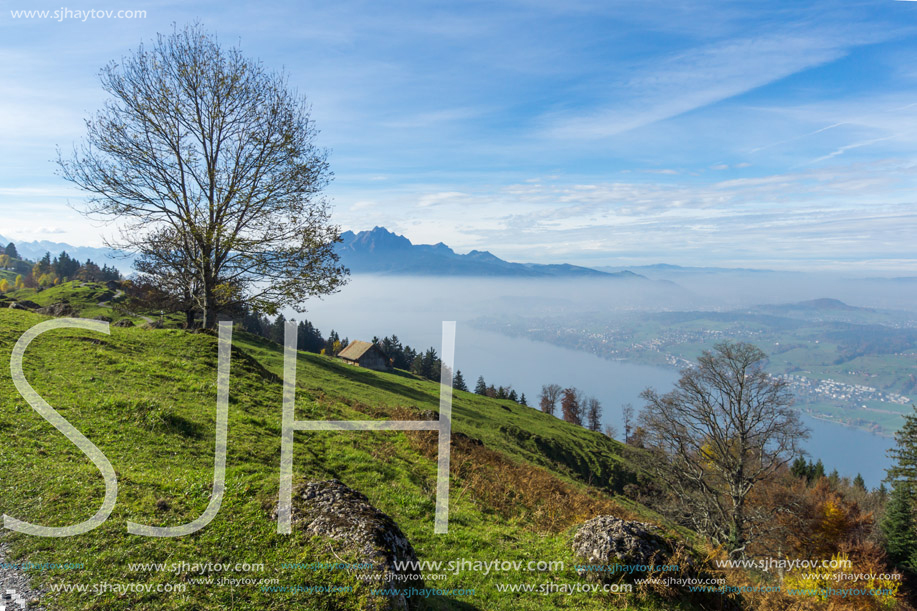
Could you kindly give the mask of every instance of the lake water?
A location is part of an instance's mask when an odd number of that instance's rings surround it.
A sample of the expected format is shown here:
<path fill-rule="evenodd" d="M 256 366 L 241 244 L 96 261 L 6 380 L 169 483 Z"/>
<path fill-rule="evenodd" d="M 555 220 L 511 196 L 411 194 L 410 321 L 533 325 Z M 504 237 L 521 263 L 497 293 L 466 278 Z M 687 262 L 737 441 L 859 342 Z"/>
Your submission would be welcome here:
<path fill-rule="evenodd" d="M 618 438 L 623 437 L 622 406 L 629 402 L 637 411 L 643 405 L 639 395 L 648 386 L 667 393 L 679 377 L 676 370 L 600 358 L 594 355 L 524 338 L 515 338 L 471 327 L 470 321 L 493 310 L 493 285 L 486 285 L 488 295 L 478 294 L 471 288 L 456 296 L 437 282 L 401 279 L 394 280 L 356 276 L 341 293 L 308 303 L 308 313 L 283 312 L 288 317 L 308 319 L 326 335 L 334 328 L 342 337 L 369 341 L 375 336 L 397 335 L 402 342 L 418 350 L 434 347 L 439 353 L 442 320 L 456 320 L 456 364 L 471 389 L 480 374 L 488 384 L 511 386 L 519 393 L 525 393 L 529 404 L 536 405 L 542 384 L 557 383 L 563 387 L 574 386 L 597 398 L 603 405 L 603 421 L 618 429 Z M 894 443 L 892 439 L 803 415 L 804 422 L 811 430 L 811 438 L 804 444 L 812 459 L 822 459 L 827 473 L 836 468 L 840 474 L 852 477 L 860 472 L 870 488 L 879 485 L 890 462 L 886 452 Z M 505 297 L 497 300 L 502 308 L 507 306 Z"/>

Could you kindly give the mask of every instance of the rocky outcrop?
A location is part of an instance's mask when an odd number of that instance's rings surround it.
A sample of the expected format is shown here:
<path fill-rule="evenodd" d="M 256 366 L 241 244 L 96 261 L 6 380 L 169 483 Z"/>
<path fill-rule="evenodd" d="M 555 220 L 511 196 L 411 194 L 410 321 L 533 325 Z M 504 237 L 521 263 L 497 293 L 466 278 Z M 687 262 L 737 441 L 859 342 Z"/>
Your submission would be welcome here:
<path fill-rule="evenodd" d="M 361 578 L 366 579 L 375 588 L 396 590 L 399 594 L 374 600 L 372 609 L 380 610 L 407 610 L 416 608 L 419 599 L 405 596 L 403 592 L 411 588 L 423 588 L 423 579 L 417 569 L 395 569 L 395 561 L 417 562 L 417 558 L 412 545 L 392 518 L 372 506 L 364 495 L 348 487 L 338 480 L 304 482 L 294 489 L 291 513 L 291 525 L 310 534 L 330 538 L 338 543 L 337 549 L 358 557 L 358 563 L 372 564 L 374 568 L 368 571 L 361 571 Z M 273 518 L 278 517 L 275 509 Z"/>
<path fill-rule="evenodd" d="M 40 314 L 56 317 L 68 317 L 73 316 L 75 312 L 70 304 L 65 302 L 61 302 L 37 309 L 36 312 Z"/>
<path fill-rule="evenodd" d="M 26 300 L 18 300 L 11 303 L 8 307 L 11 309 L 16 309 L 20 310 L 33 311 L 39 308 L 40 306 L 32 301 Z"/>
<path fill-rule="evenodd" d="M 572 546 L 574 553 L 584 561 L 578 572 L 590 579 L 603 581 L 612 575 L 612 571 L 596 570 L 596 567 L 615 565 L 647 566 L 664 564 L 673 551 L 671 546 L 661 535 L 659 527 L 651 524 L 621 519 L 608 515 L 597 517 L 584 523 L 574 535 Z"/>
<path fill-rule="evenodd" d="M 123 318 L 113 323 L 112 326 L 117 327 L 134 327 L 135 323 L 131 319 L 127 318 Z"/>

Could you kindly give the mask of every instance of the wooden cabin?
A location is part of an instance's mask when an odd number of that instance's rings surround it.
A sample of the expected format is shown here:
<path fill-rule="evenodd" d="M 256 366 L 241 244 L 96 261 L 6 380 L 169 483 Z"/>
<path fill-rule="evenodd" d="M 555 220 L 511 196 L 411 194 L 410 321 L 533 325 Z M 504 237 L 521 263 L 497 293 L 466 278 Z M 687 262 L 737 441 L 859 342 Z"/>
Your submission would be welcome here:
<path fill-rule="evenodd" d="M 390 359 L 378 345 L 370 342 L 358 341 L 352 341 L 336 356 L 345 362 L 357 366 L 379 371 L 391 371 Z"/>

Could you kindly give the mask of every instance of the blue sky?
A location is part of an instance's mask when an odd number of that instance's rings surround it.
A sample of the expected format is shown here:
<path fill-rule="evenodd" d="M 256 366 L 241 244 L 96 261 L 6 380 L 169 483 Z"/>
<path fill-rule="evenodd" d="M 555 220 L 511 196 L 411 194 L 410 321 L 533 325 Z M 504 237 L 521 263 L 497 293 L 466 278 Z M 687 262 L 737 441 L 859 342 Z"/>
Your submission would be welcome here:
<path fill-rule="evenodd" d="M 83 119 L 105 102 L 98 80 L 98 68 L 164 31 L 197 19 L 226 44 L 239 44 L 247 54 L 288 71 L 292 83 L 309 98 L 336 177 L 330 189 L 337 224 L 354 231 L 382 224 L 418 242 L 446 242 L 457 250 L 486 249 L 511 260 L 609 265 L 656 263 L 917 273 L 917 2 L 887 0 L 840 2 L 589 1 L 441 2 L 276 2 L 267 7 L 229 1 L 186 3 L 139 0 L 74 4 L 3 0 L 0 25 L 0 233 L 21 240 L 44 239 L 96 246 L 110 230 L 88 222 L 66 204 L 79 205 L 81 195 L 54 174 L 55 147 L 69 148 L 84 135 Z M 146 10 L 145 19 L 15 19 L 11 10 Z"/>

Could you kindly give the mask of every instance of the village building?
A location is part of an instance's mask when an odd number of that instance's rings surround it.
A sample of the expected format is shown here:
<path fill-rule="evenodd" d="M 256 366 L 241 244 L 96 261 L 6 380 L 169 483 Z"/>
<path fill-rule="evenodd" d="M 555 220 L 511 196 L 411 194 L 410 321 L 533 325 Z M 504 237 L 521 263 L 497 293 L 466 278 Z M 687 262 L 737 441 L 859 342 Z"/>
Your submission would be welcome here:
<path fill-rule="evenodd" d="M 358 341 L 352 341 L 336 356 L 349 364 L 379 371 L 387 371 L 391 370 L 390 359 L 378 345 L 370 342 Z"/>

